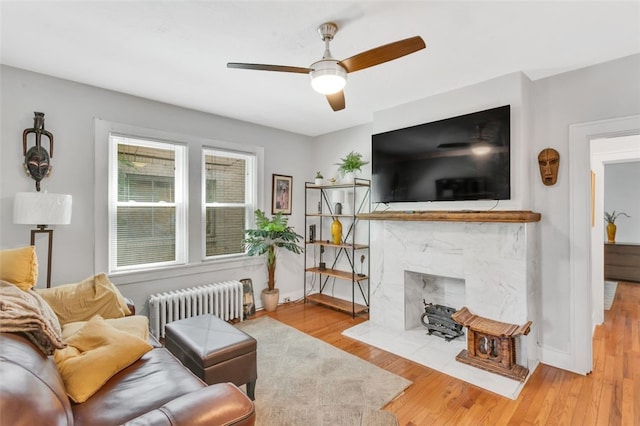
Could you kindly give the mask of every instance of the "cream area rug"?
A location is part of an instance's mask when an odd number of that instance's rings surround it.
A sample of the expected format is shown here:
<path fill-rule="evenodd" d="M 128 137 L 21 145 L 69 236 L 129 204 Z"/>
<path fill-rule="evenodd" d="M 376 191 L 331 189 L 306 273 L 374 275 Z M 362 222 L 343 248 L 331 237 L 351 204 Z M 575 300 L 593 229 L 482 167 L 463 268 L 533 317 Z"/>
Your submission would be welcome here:
<path fill-rule="evenodd" d="M 617 287 L 618 283 L 617 281 L 604 281 L 604 310 L 610 310 L 614 300 Z"/>
<path fill-rule="evenodd" d="M 398 424 L 396 415 L 379 409 L 400 394 L 411 382 L 295 329 L 269 317 L 262 317 L 234 324 L 257 340 L 258 377 L 255 391 L 256 425 L 263 426 L 305 425 L 392 426 Z"/>

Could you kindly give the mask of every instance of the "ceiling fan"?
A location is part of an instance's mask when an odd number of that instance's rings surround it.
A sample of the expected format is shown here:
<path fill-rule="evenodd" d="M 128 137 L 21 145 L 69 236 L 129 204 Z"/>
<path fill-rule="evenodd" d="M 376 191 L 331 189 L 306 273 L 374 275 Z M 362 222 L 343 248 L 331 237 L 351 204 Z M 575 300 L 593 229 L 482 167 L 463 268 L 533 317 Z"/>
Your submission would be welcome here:
<path fill-rule="evenodd" d="M 347 74 L 387 62 L 415 52 L 426 47 L 425 43 L 421 37 L 417 36 L 394 42 L 368 50 L 341 61 L 333 58 L 330 51 L 329 45 L 338 29 L 336 23 L 328 22 L 318 26 L 318 32 L 325 43 L 325 51 L 322 59 L 311 64 L 308 68 L 289 66 L 228 62 L 226 67 L 230 68 L 310 74 L 313 90 L 325 95 L 330 105 L 335 112 L 345 108 L 345 101 L 343 89 L 346 83 Z"/>

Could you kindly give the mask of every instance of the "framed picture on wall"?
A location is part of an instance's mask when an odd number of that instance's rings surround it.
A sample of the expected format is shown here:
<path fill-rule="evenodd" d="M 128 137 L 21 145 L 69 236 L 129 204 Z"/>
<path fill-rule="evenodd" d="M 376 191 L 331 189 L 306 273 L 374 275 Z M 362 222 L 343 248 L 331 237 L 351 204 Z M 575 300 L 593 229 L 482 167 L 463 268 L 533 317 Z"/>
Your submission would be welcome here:
<path fill-rule="evenodd" d="M 273 174 L 272 187 L 272 215 L 280 212 L 287 215 L 290 215 L 292 210 L 292 190 L 293 180 L 292 176 L 281 175 Z"/>

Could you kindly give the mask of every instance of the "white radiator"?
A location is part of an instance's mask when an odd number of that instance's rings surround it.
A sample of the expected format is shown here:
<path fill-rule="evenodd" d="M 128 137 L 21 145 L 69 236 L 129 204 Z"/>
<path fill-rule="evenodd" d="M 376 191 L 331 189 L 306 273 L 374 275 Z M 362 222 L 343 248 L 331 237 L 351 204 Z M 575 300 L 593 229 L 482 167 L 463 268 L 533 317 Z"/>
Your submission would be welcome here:
<path fill-rule="evenodd" d="M 177 290 L 151 295 L 149 299 L 150 321 L 150 331 L 157 339 L 165 336 L 164 326 L 173 321 L 203 314 L 212 314 L 224 320 L 243 319 L 243 284 L 238 281 L 227 281 L 217 283 Z"/>

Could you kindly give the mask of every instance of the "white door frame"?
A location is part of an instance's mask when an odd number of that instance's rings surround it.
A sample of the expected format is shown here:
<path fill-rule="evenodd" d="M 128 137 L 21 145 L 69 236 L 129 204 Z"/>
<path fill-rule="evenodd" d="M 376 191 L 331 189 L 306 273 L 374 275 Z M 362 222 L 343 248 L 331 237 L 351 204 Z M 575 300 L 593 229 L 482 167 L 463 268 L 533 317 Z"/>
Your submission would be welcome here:
<path fill-rule="evenodd" d="M 590 148 L 591 140 L 636 134 L 640 134 L 640 115 L 569 125 L 570 210 L 570 302 L 570 328 L 571 338 L 570 347 L 573 371 L 586 375 L 593 370 L 593 360 L 592 336 L 594 327 L 593 316 L 591 257 L 591 189 Z"/>

